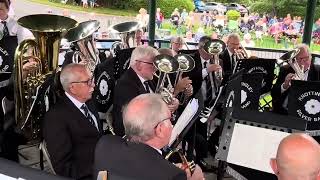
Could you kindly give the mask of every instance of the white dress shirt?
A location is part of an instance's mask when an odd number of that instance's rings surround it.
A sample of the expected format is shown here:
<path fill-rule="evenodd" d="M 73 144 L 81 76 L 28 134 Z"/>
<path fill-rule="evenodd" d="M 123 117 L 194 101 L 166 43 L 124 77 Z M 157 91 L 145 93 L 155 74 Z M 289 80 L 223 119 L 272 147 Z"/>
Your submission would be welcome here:
<path fill-rule="evenodd" d="M 71 101 L 79 110 L 80 111 L 85 115 L 84 109 L 83 111 L 81 108 L 85 103 L 82 103 L 76 99 L 66 92 L 65 93 L 66 95 Z M 98 132 L 99 130 L 96 117 L 92 114 L 92 112 L 88 109 L 89 114 L 92 118 L 94 122 L 95 126 L 97 128 Z"/>
<path fill-rule="evenodd" d="M 147 88 L 144 83 L 146 81 L 148 80 L 146 80 L 142 77 L 136 73 L 144 87 L 147 92 Z M 150 86 L 149 85 L 149 89 L 150 93 L 154 93 Z"/>
<path fill-rule="evenodd" d="M 34 39 L 34 37 L 32 33 L 28 29 L 24 28 L 18 24 L 16 20 L 9 16 L 8 17 L 5 21 L 9 31 L 9 35 L 12 36 L 17 36 L 18 42 L 19 43 L 24 40 L 27 39 Z M 0 25 L 0 30 L 3 31 L 4 26 L 1 22 Z"/>

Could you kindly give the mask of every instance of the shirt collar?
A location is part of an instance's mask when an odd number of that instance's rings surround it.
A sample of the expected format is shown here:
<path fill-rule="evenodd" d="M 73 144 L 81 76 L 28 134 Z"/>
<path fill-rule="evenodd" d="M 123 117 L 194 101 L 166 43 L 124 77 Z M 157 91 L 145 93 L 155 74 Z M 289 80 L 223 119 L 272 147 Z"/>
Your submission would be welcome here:
<path fill-rule="evenodd" d="M 65 92 L 66 95 L 79 110 L 84 103 L 82 103 L 70 95 L 69 93 Z"/>
<path fill-rule="evenodd" d="M 136 73 L 142 84 L 144 85 L 144 82 L 146 81 L 148 80 L 146 80 L 138 74 Z"/>

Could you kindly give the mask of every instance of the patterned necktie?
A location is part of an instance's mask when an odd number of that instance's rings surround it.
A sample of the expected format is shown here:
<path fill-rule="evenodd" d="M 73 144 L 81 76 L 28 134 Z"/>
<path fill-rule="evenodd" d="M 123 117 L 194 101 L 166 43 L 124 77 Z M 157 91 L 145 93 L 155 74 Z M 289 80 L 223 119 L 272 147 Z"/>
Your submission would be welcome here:
<path fill-rule="evenodd" d="M 1 21 L 1 22 L 3 25 L 3 37 L 9 36 L 9 31 L 7 26 L 7 22 L 5 21 Z"/>
<path fill-rule="evenodd" d="M 148 81 L 144 81 L 145 88 L 147 93 L 150 93 L 150 89 Z"/>
<path fill-rule="evenodd" d="M 84 103 L 81 107 L 81 108 L 84 112 L 84 114 L 86 118 L 92 125 L 96 127 L 96 126 L 93 119 L 92 118 L 89 112 L 89 109 L 88 108 Z"/>
<path fill-rule="evenodd" d="M 204 79 L 205 79 L 207 92 L 206 93 L 206 100 L 209 101 L 211 100 L 212 96 L 212 87 L 210 78 L 209 73 L 208 74 Z M 204 66 L 206 69 L 207 65 L 207 61 L 204 62 Z"/>

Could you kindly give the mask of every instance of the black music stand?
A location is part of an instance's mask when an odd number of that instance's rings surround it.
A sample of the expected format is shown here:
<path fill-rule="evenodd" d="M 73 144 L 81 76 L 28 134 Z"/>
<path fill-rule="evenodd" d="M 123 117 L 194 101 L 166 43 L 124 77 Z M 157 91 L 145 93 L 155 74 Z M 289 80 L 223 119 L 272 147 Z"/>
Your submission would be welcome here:
<path fill-rule="evenodd" d="M 307 121 L 307 130 L 311 132 L 308 133 L 312 136 L 320 136 L 320 82 L 318 81 L 303 81 L 293 80 L 290 89 L 288 96 L 288 114 L 291 116 L 298 117 L 303 119 Z"/>
<path fill-rule="evenodd" d="M 127 49 L 122 49 L 116 50 L 115 55 L 116 53 L 114 64 L 114 77 L 116 80 L 120 78 L 123 73 L 129 68 L 130 63 L 130 59 L 132 52 L 134 49 L 135 48 L 131 48 Z"/>
<path fill-rule="evenodd" d="M 242 110 L 243 109 L 247 109 L 258 110 L 259 106 L 259 98 L 261 94 L 262 85 L 263 79 L 263 73 L 256 72 L 258 73 L 243 74 L 243 78 L 241 84 L 241 96 L 240 101 Z"/>
<path fill-rule="evenodd" d="M 272 87 L 272 83 L 274 79 L 274 71 L 276 60 L 274 59 L 264 59 L 261 58 L 257 59 L 242 59 L 238 61 L 237 62 L 235 69 L 235 73 L 236 72 L 242 69 L 245 69 L 245 73 L 246 73 L 250 74 L 259 72 L 263 74 L 262 93 L 265 93 L 270 91 Z"/>

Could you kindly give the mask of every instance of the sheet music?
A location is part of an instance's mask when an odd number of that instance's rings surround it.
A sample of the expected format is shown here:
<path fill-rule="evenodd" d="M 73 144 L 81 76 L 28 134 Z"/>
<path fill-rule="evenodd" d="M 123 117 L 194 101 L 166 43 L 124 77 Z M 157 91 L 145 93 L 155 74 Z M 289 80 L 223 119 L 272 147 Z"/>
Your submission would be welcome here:
<path fill-rule="evenodd" d="M 176 139 L 181 132 L 182 132 L 192 119 L 198 110 L 199 107 L 198 100 L 194 98 L 191 100 L 190 100 L 186 107 L 177 121 L 173 129 L 169 143 L 169 146 L 173 145 L 172 144 Z"/>
<path fill-rule="evenodd" d="M 277 149 L 281 140 L 285 137 L 289 135 L 289 133 L 257 127 L 246 125 L 236 123 L 234 129 L 229 149 L 228 157 L 227 158 L 227 162 L 238 165 L 262 171 L 264 172 L 273 173 L 273 172 L 269 164 L 271 158 L 275 158 L 276 156 Z"/>
<path fill-rule="evenodd" d="M 13 178 L 13 177 L 2 174 L 0 174 L 0 179 L 3 180 L 24 180 L 26 179 L 18 178 Z"/>

